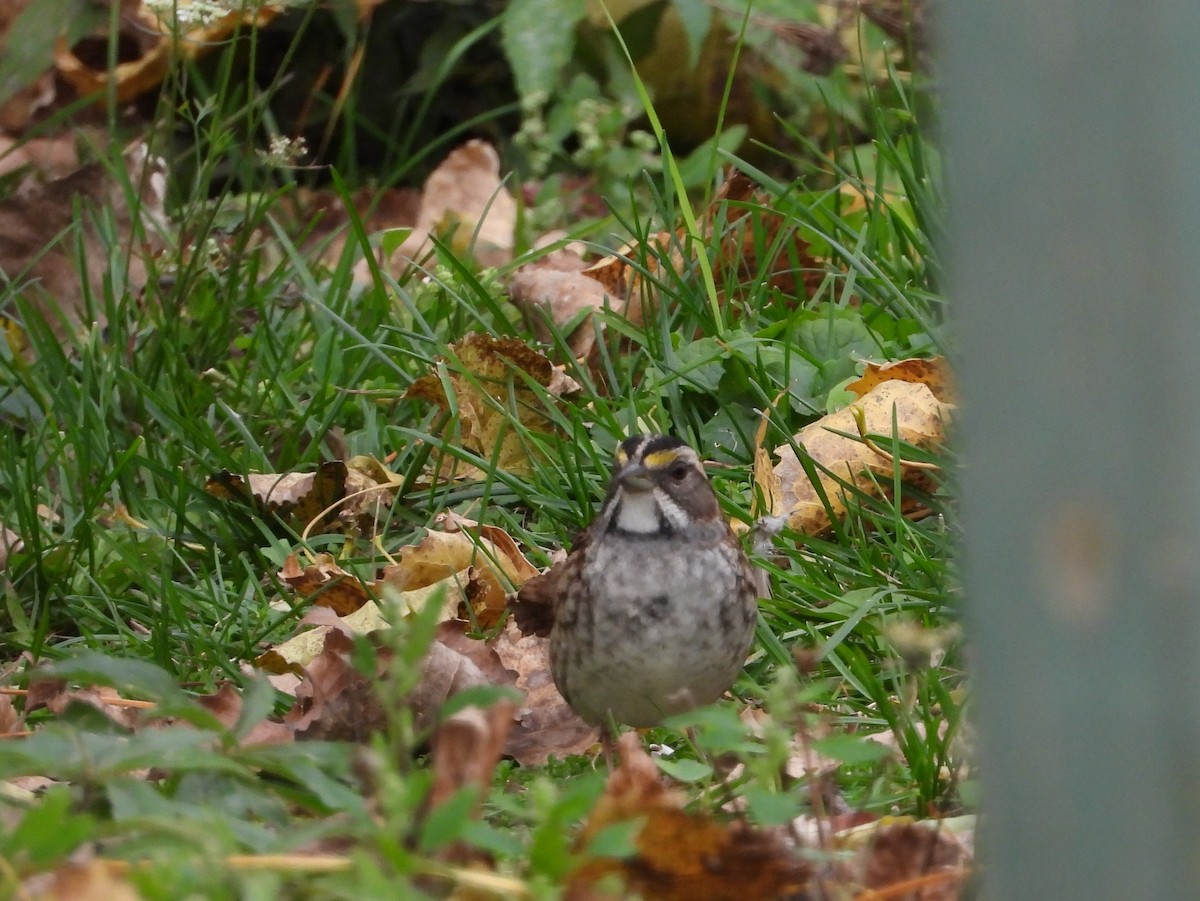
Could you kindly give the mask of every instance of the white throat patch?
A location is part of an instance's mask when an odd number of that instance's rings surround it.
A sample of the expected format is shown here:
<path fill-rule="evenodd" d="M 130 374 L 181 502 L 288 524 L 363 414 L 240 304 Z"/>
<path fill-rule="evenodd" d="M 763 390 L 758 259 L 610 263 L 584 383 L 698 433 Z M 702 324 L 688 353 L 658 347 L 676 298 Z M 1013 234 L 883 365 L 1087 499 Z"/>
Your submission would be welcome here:
<path fill-rule="evenodd" d="M 649 491 L 622 491 L 615 524 L 618 529 L 624 532 L 640 534 L 655 534 L 661 530 L 660 505 L 657 497 L 661 492 L 657 489 Z"/>

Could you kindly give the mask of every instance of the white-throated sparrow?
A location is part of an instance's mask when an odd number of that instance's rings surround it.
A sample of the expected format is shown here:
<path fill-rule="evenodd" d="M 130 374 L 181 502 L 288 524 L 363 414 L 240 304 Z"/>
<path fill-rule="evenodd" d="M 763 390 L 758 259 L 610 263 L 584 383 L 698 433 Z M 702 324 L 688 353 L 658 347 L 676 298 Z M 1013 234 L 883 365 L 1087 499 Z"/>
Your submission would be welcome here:
<path fill-rule="evenodd" d="M 559 691 L 582 719 L 605 728 L 610 720 L 637 727 L 654 725 L 665 717 L 717 699 L 730 687 L 743 665 L 753 639 L 757 608 L 753 568 L 724 518 L 696 451 L 674 437 L 633 435 L 620 445 L 608 494 L 599 513 L 563 562 L 525 583 L 510 604 L 521 632 L 550 636 L 551 670 Z"/>

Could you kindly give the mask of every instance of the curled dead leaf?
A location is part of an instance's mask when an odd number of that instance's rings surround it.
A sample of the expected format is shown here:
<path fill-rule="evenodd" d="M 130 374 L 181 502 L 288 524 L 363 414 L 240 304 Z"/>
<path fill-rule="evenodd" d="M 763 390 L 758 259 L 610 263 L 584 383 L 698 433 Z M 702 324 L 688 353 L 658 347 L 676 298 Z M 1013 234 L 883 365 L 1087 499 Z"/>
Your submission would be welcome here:
<path fill-rule="evenodd" d="M 722 824 L 710 816 L 685 812 L 681 794 L 665 787 L 656 766 L 643 749 L 636 733 L 625 733 L 618 742 L 620 761 L 586 822 L 578 843 L 583 850 L 605 828 L 630 820 L 642 821 L 634 839 L 635 855 L 621 859 L 587 857 L 571 876 L 571 892 L 583 890 L 606 876 L 617 875 L 629 889 L 652 901 L 695 901 L 698 897 L 720 901 L 765 901 L 800 895 L 813 879 L 812 866 L 795 854 L 781 832 L 757 829 L 740 820 Z"/>
<path fill-rule="evenodd" d="M 775 448 L 780 461 L 768 470 L 769 459 L 756 454 L 756 485 L 764 498 L 768 515 L 787 515 L 789 527 L 805 534 L 820 534 L 830 527 L 830 511 L 835 518 L 844 514 L 853 498 L 848 486 L 871 495 L 887 489 L 892 483 L 893 461 L 882 456 L 857 437 L 856 410 L 861 411 L 868 434 L 892 435 L 894 411 L 899 439 L 921 449 L 935 450 L 945 442 L 945 426 L 953 415 L 954 405 L 940 402 L 924 384 L 892 380 L 875 387 L 860 400 L 803 428 L 793 439 L 814 462 L 817 478 L 831 509 L 829 511 L 790 444 Z M 926 491 L 932 486 L 927 470 L 900 463 L 901 477 L 905 482 Z"/>
<path fill-rule="evenodd" d="M 858 379 L 845 385 L 846 389 L 862 397 L 879 384 L 891 380 L 907 381 L 926 385 L 938 400 L 947 403 L 955 403 L 952 375 L 945 357 L 913 358 L 886 363 L 867 362 L 863 375 Z"/>
<path fill-rule="evenodd" d="M 373 534 L 399 484 L 392 474 L 371 457 L 358 457 L 348 463 L 338 460 L 321 462 L 313 473 L 252 473 L 245 476 L 225 470 L 215 474 L 205 482 L 205 490 L 214 497 L 249 504 L 264 513 L 277 517 L 303 533 L 350 532 L 367 535 Z"/>
<path fill-rule="evenodd" d="M 528 447 L 519 433 L 526 431 L 546 433 L 553 429 L 552 421 L 543 410 L 547 399 L 575 393 L 580 387 L 552 365 L 546 355 L 515 338 L 497 338 L 484 334 L 472 334 L 451 346 L 443 364 L 448 373 L 444 380 L 435 374 L 423 376 L 410 386 L 406 397 L 430 400 L 448 409 L 452 406 L 446 394 L 447 387 L 452 392 L 463 446 L 486 459 L 495 459 L 501 469 L 525 475 L 533 469 Z M 450 477 L 459 474 L 476 477 L 481 472 L 449 458 Z M 527 379 L 542 387 L 540 392 L 530 387 Z"/>
<path fill-rule="evenodd" d="M 514 714 L 514 725 L 504 752 L 525 766 L 544 765 L 551 755 L 561 758 L 582 753 L 597 743 L 599 731 L 578 717 L 558 692 L 550 672 L 548 639 L 532 636 L 522 636 L 511 621 L 491 643 L 502 665 L 516 674 L 515 686 L 525 694 L 525 698 Z"/>
<path fill-rule="evenodd" d="M 474 139 L 455 149 L 428 177 L 424 185 L 416 225 L 396 253 L 407 262 L 419 262 L 428 252 L 430 235 L 438 235 L 460 255 L 472 255 L 482 266 L 499 266 L 511 261 L 517 208 L 515 200 L 500 178 L 499 157 L 495 149 L 485 141 Z"/>

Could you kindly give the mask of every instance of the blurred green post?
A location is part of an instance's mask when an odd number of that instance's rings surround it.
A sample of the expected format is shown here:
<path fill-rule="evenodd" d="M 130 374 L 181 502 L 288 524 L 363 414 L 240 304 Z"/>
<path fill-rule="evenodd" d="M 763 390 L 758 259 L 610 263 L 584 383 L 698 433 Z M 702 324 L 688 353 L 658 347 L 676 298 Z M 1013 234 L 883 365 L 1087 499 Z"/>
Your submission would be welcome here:
<path fill-rule="evenodd" d="M 945 122 L 952 203 L 950 232 L 963 390 L 963 482 L 969 634 L 973 651 L 984 807 L 980 834 L 984 898 L 997 900 L 1200 899 L 1200 3 L 1114 0 L 957 0 L 942 4 L 940 78 L 948 104 Z"/>

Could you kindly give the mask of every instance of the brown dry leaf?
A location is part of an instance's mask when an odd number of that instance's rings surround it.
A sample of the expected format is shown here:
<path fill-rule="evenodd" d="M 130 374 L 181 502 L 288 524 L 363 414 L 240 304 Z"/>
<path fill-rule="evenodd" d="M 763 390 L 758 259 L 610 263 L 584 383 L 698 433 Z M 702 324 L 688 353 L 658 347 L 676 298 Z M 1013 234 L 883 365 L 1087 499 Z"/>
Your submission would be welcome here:
<path fill-rule="evenodd" d="M 945 403 L 956 403 L 952 374 L 945 358 L 940 356 L 928 359 L 913 358 L 887 363 L 867 362 L 863 375 L 858 379 L 845 385 L 846 389 L 862 397 L 879 384 L 889 380 L 907 381 L 926 385 L 937 399 Z"/>
<path fill-rule="evenodd" d="M 376 642 L 377 671 L 371 679 L 359 674 L 352 663 L 353 638 L 348 629 L 333 627 L 325 634 L 322 650 L 302 669 L 304 676 L 295 693 L 296 703 L 284 720 L 302 738 L 361 741 L 384 725 L 386 718 L 376 687 L 387 679 L 394 656 L 390 648 Z M 414 712 L 417 729 L 431 728 L 443 704 L 452 696 L 470 687 L 499 684 L 512 684 L 514 678 L 502 666 L 496 654 L 483 642 L 466 638 L 463 623 L 443 623 L 421 666 L 421 676 L 416 688 L 404 703 Z"/>
<path fill-rule="evenodd" d="M 39 678 L 35 676 L 31 677 L 25 701 L 25 713 L 28 714 L 44 707 L 57 716 L 62 715 L 69 705 L 76 703 L 88 705 L 99 711 L 115 723 L 126 729 L 133 730 L 142 724 L 141 710 L 154 705 L 142 702 L 125 700 L 114 688 L 107 686 L 96 686 L 74 689 L 64 680 L 53 678 Z"/>
<path fill-rule="evenodd" d="M 376 681 L 359 674 L 352 661 L 353 638 L 336 629 L 327 633 L 322 651 L 304 669 L 304 677 L 296 692 L 296 702 L 283 721 L 293 729 L 298 738 L 321 740 L 344 740 L 360 742 L 382 729 L 387 719 L 375 689 Z M 381 670 L 390 664 L 391 656 L 386 649 L 380 649 L 377 659 Z"/>
<path fill-rule="evenodd" d="M 141 901 L 142 897 L 132 884 L 103 861 L 94 858 L 86 861 L 69 861 L 60 865 L 53 873 L 46 885 L 38 878 L 36 887 L 28 884 L 19 896 L 30 898 L 34 901 Z"/>
<path fill-rule="evenodd" d="M 394 479 L 380 474 L 384 468 L 371 458 L 359 457 L 350 462 L 328 461 L 321 463 L 313 473 L 252 473 L 245 477 L 229 471 L 217 472 L 206 481 L 205 490 L 214 497 L 251 504 L 264 513 L 278 517 L 296 529 L 311 534 L 348 531 L 366 535 L 374 534 L 376 527 L 398 486 Z"/>
<path fill-rule="evenodd" d="M 591 313 L 608 305 L 611 299 L 609 292 L 601 282 L 580 271 L 566 271 L 544 265 L 532 264 L 519 268 L 510 279 L 508 287 L 510 299 L 526 316 L 539 340 L 549 342 L 553 336 L 547 322 L 552 323 L 558 331 L 564 334 L 572 355 L 576 358 L 586 357 L 594 346 L 596 335 Z M 578 323 L 568 331 L 568 327 L 574 322 Z"/>
<path fill-rule="evenodd" d="M 332 632 L 340 632 L 348 636 L 365 635 L 390 626 L 375 602 L 369 601 L 357 610 L 345 616 L 339 616 L 327 607 L 312 607 L 301 620 L 301 626 L 311 626 L 256 658 L 255 665 L 266 672 L 278 675 L 289 673 L 302 673 L 304 667 L 323 652 L 328 635 Z"/>
<path fill-rule="evenodd" d="M 243 707 L 243 696 L 229 681 L 221 684 L 216 694 L 198 697 L 197 701 L 217 719 L 226 729 L 232 729 L 237 723 Z M 282 723 L 265 719 L 253 725 L 240 740 L 240 746 L 245 747 L 288 743 L 294 740 L 294 733 L 290 728 Z"/>
<path fill-rule="evenodd" d="M 23 731 L 22 717 L 17 713 L 11 696 L 6 694 L 0 694 L 0 736 L 9 735 L 13 733 Z"/>
<path fill-rule="evenodd" d="M 825 278 L 824 266 L 810 254 L 809 244 L 790 223 L 794 219 L 774 209 L 767 195 L 756 191 L 754 183 L 745 175 L 734 171 L 720 188 L 709 210 L 709 227 L 723 227 L 719 256 L 714 264 L 714 278 L 719 288 L 731 282 L 739 287 L 765 279 L 770 286 L 787 296 L 802 299 L 814 295 Z M 768 258 L 773 268 L 764 273 L 760 271 Z M 781 237 L 781 232 L 785 227 L 789 230 Z"/>
<path fill-rule="evenodd" d="M 494 148 L 485 141 L 474 139 L 455 149 L 428 177 L 423 188 L 420 210 L 412 233 L 396 252 L 406 262 L 420 262 L 429 252 L 428 238 L 431 234 L 439 236 L 460 256 L 472 256 L 483 266 L 501 266 L 511 260 L 517 207 L 516 201 L 500 179 L 499 158 Z"/>
<path fill-rule="evenodd" d="M 415 721 L 418 728 L 432 727 L 443 704 L 451 697 L 468 688 L 491 685 L 514 685 L 514 675 L 505 669 L 494 649 L 485 642 L 468 638 L 465 634 L 467 624 L 460 622 L 447 622 L 440 624 L 436 639 L 422 664 L 422 678 L 408 701 L 415 714 Z"/>
<path fill-rule="evenodd" d="M 0 572 L 4 571 L 7 566 L 8 557 L 14 553 L 20 553 L 23 548 L 23 540 L 18 534 L 10 530 L 6 527 L 0 526 Z"/>
<path fill-rule="evenodd" d="M 488 708 L 470 707 L 456 712 L 438 727 L 433 738 L 432 768 L 434 779 L 428 801 L 430 808 L 435 808 L 466 786 L 485 788 L 491 784 L 492 776 L 503 752 L 507 736 L 511 728 L 515 705 L 510 701 L 502 699 Z"/>
<path fill-rule="evenodd" d="M 895 410 L 899 439 L 916 447 L 933 450 L 944 442 L 945 428 L 955 408 L 938 400 L 926 385 L 892 380 L 877 386 L 860 400 L 803 428 L 794 439 L 817 464 L 817 474 L 835 517 L 843 515 L 851 501 L 842 483 L 847 482 L 870 495 L 892 484 L 893 462 L 874 451 L 856 437 L 845 437 L 837 432 L 858 436 L 853 409 L 862 410 L 868 434 L 892 435 Z M 788 526 L 804 534 L 820 534 L 830 527 L 830 516 L 790 445 L 775 448 L 779 461 L 768 474 L 765 463 L 756 458 L 756 484 L 768 504 L 767 514 L 788 516 Z M 926 490 L 931 486 L 927 472 L 900 463 L 903 481 Z"/>
<path fill-rule="evenodd" d="M 84 321 L 84 283 L 96 297 L 104 296 L 106 282 L 118 293 L 136 295 L 143 289 L 147 276 L 147 261 L 156 251 L 167 224 L 164 210 L 165 166 L 161 158 L 150 156 L 145 144 L 137 143 L 124 152 L 123 159 L 134 195 L 132 207 L 122 179 L 113 177 L 104 163 L 87 165 L 62 178 L 42 183 L 31 177 L 0 203 L 0 272 L 61 338 L 92 323 Z M 123 266 L 111 266 L 106 227 L 96 226 L 97 208 L 112 209 L 115 230 L 128 252 L 120 255 Z M 75 228 L 82 229 L 86 272 L 76 270 Z M 83 208 L 79 220 L 76 216 L 77 204 Z"/>
<path fill-rule="evenodd" d="M 515 725 L 504 751 L 524 766 L 543 766 L 551 755 L 561 758 L 583 753 L 596 744 L 599 736 L 598 729 L 585 723 L 568 705 L 556 688 L 549 667 L 549 644 L 547 639 L 534 636 L 522 636 L 512 621 L 491 643 L 503 666 L 517 674 L 515 686 L 525 694 L 525 699 L 514 715 Z"/>
<path fill-rule="evenodd" d="M 703 240 L 716 231 L 721 234 L 718 254 L 713 264 L 714 279 L 719 292 L 733 285 L 737 293 L 742 293 L 742 286 L 765 279 L 774 288 L 787 296 L 812 296 L 824 278 L 824 267 L 810 254 L 809 245 L 793 227 L 781 237 L 791 218 L 773 209 L 766 195 L 756 192 L 752 180 L 736 171 L 721 186 L 700 222 Z M 669 271 L 681 272 L 696 251 L 693 239 L 681 228 L 674 232 L 659 232 L 643 244 L 633 242 L 584 270 L 583 274 L 599 282 L 613 301 L 613 310 L 638 326 L 649 319 L 661 300 L 654 284 Z M 773 269 L 763 274 L 763 261 L 769 253 Z M 648 271 L 649 279 L 640 274 L 639 266 Z"/>
<path fill-rule="evenodd" d="M 76 143 L 79 136 L 77 132 L 72 131 L 54 137 L 26 139 L 20 142 L 0 135 L 0 177 L 27 166 L 36 172 L 40 178 L 50 180 L 64 178 L 80 167 L 80 162 Z"/>
<path fill-rule="evenodd" d="M 279 578 L 293 589 L 300 598 L 310 599 L 314 604 L 332 609 L 338 616 L 345 616 L 357 610 L 372 598 L 366 586 L 358 579 L 339 567 L 330 553 L 322 553 L 309 565 L 301 567 L 297 555 L 290 553 L 279 573 Z"/>
<path fill-rule="evenodd" d="M 177 41 L 172 34 L 172 23 L 162 21 L 139 3 L 132 6 L 123 3 L 118 31 L 124 56 L 118 63 L 110 75 L 107 64 L 108 37 L 105 30 L 70 47 L 61 39 L 54 60 L 57 73 L 80 97 L 95 96 L 102 101 L 106 96 L 110 76 L 115 80 L 117 104 L 126 104 L 160 84 L 167 72 L 174 54 L 189 59 L 197 58 L 220 46 L 241 27 L 263 27 L 283 11 L 281 7 L 263 4 L 257 8 L 235 11 L 189 31 Z M 178 0 L 178 8 L 185 10 L 190 0 Z"/>
<path fill-rule="evenodd" d="M 886 899 L 890 901 L 958 901 L 964 883 L 970 874 L 971 855 L 958 838 L 937 822 L 915 822 L 903 819 L 887 818 L 872 825 L 851 830 L 837 837 L 838 847 L 858 847 L 857 857 L 848 865 L 840 868 L 840 880 L 861 886 L 865 891 L 858 897 Z"/>
<path fill-rule="evenodd" d="M 498 560 L 503 571 L 512 581 L 516 588 L 532 577 L 538 575 L 539 571 L 523 554 L 515 541 L 505 530 L 493 525 L 482 524 L 451 511 L 439 513 L 434 522 L 448 533 L 457 533 L 466 530 L 478 530 L 480 537 L 490 545 L 489 551 L 494 550 L 500 553 Z M 489 560 L 495 555 L 489 552 Z"/>
<path fill-rule="evenodd" d="M 598 880 L 617 873 L 628 888 L 650 901 L 695 901 L 698 897 L 715 901 L 766 901 L 800 894 L 812 880 L 812 867 L 793 853 L 781 833 L 757 829 L 741 821 L 721 823 L 708 816 L 684 812 L 682 796 L 664 786 L 656 765 L 645 752 L 635 732 L 622 735 L 618 743 L 620 762 L 586 822 L 579 843 L 583 849 L 603 828 L 634 819 L 644 821 L 635 839 L 636 854 L 628 859 L 587 859 L 572 875 L 567 897 L 578 897 Z"/>
<path fill-rule="evenodd" d="M 544 354 L 514 338 L 497 338 L 483 334 L 472 334 L 450 347 L 444 363 L 447 373 L 446 380 L 454 396 L 463 447 L 487 459 L 495 459 L 501 469 L 517 474 L 528 474 L 532 468 L 527 449 L 513 424 L 518 423 L 526 430 L 545 433 L 553 428 L 551 421 L 541 410 L 543 400 L 526 384 L 526 378 L 543 387 L 546 393 L 555 398 L 578 391 L 578 385 L 553 366 Z M 441 378 L 431 373 L 415 381 L 404 396 L 411 398 L 423 398 L 450 409 Z M 443 476 L 477 477 L 482 473 L 478 469 L 447 459 L 451 472 Z"/>

